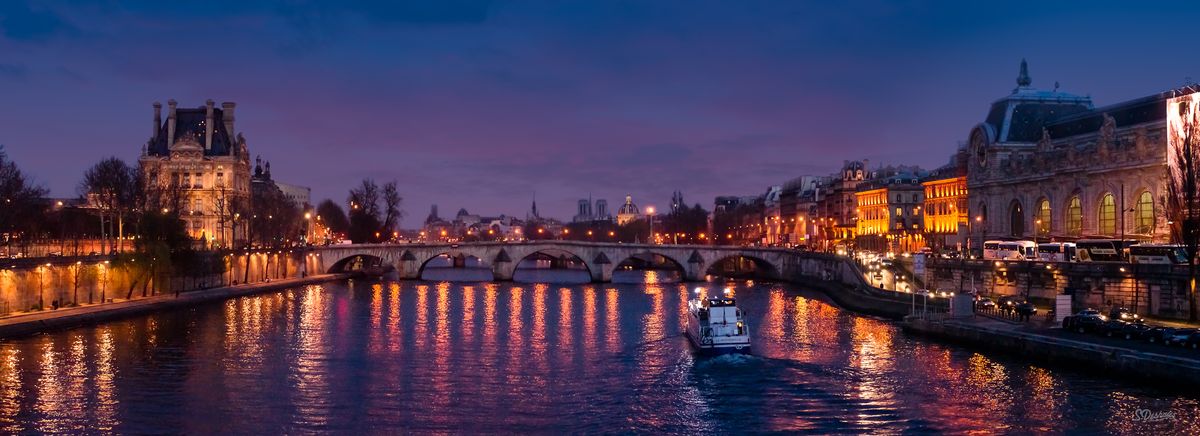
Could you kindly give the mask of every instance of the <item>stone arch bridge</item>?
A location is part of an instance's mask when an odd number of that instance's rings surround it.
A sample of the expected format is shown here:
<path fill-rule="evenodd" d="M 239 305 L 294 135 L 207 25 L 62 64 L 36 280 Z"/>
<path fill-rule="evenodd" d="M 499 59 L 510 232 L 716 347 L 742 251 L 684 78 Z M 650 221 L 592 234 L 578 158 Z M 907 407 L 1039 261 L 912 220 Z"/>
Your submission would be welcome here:
<path fill-rule="evenodd" d="M 329 272 L 339 272 L 363 268 L 395 269 L 401 279 L 419 279 L 426 264 L 439 256 L 448 255 L 451 259 L 473 257 L 492 270 L 493 279 L 500 281 L 511 280 L 518 264 L 523 260 L 541 253 L 554 258 L 567 257 L 578 258 L 574 262 L 584 264 L 595 282 L 609 282 L 614 269 L 624 261 L 640 256 L 659 255 L 678 266 L 687 281 L 701 281 L 710 267 L 730 258 L 750 259 L 755 265 L 756 277 L 786 280 L 801 276 L 822 277 L 842 274 L 841 260 L 831 255 L 801 252 L 780 248 L 728 246 L 628 244 L 546 240 L 518 243 L 488 242 L 448 244 L 353 244 L 313 247 L 309 255 L 317 257 L 316 265 Z"/>

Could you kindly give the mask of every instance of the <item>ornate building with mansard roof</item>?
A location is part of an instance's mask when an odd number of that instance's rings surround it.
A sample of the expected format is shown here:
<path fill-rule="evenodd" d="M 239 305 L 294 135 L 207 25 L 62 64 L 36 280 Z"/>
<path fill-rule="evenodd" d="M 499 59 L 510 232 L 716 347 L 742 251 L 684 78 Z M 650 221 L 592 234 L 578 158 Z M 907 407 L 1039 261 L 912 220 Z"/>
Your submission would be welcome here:
<path fill-rule="evenodd" d="M 968 145 L 968 201 L 974 246 L 987 239 L 1013 238 L 1062 241 L 1093 237 L 1136 239 L 1155 242 L 1168 242 L 1170 233 L 1164 213 L 1167 193 L 1166 164 L 1167 145 L 1166 124 L 1167 102 L 1172 98 L 1193 92 L 1189 89 L 1170 91 L 1095 109 L 1090 98 L 1059 92 L 1057 82 L 1052 92 L 1033 88 L 1026 64 L 1022 61 L 1016 89 L 1011 94 L 994 102 L 985 121 L 971 129 Z"/>
<path fill-rule="evenodd" d="M 162 120 L 160 103 L 154 103 L 154 116 L 152 136 L 143 147 L 139 164 L 145 176 L 152 207 L 177 209 L 190 235 L 209 244 L 226 247 L 240 245 L 234 242 L 245 240 L 247 220 L 240 216 L 247 213 L 250 199 L 250 163 L 245 138 L 233 128 L 235 103 L 225 101 L 218 109 L 210 99 L 200 108 L 178 108 L 175 100 L 168 100 L 167 120 Z"/>

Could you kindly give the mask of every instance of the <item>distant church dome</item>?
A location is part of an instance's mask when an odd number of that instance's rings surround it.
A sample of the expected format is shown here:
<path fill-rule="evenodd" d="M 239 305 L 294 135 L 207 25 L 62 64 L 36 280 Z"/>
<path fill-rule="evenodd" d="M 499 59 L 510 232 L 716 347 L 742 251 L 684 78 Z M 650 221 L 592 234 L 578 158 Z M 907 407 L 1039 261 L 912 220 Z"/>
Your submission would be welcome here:
<path fill-rule="evenodd" d="M 639 215 L 640 213 L 637 205 L 633 203 L 631 195 L 627 195 L 624 203 L 618 211 L 618 215 Z"/>

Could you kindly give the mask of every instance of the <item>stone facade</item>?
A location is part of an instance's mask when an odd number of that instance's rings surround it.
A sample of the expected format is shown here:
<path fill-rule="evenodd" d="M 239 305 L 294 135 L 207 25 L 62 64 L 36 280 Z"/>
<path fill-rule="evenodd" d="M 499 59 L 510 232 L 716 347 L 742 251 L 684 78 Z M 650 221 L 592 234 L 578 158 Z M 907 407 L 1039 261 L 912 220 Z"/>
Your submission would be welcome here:
<path fill-rule="evenodd" d="M 975 247 L 985 239 L 1014 238 L 1046 241 L 1070 240 L 1089 237 L 1124 238 L 1167 243 L 1169 235 L 1164 205 L 1167 199 L 1166 172 L 1167 139 L 1165 130 L 1166 100 L 1175 94 L 1165 93 L 1101 108 L 1093 108 L 1090 99 L 1056 91 L 1033 90 L 1023 63 L 1019 87 L 1011 95 L 995 102 L 987 120 L 973 128 L 969 136 L 968 193 L 971 220 L 976 226 L 971 236 Z"/>
<path fill-rule="evenodd" d="M 1139 313 L 1169 318 L 1186 318 L 1188 314 L 1188 287 L 1187 270 L 1185 266 L 1105 263 L 1078 263 L 1015 261 L 954 260 L 931 258 L 927 264 L 928 271 L 925 282 L 929 289 L 938 290 L 973 289 L 983 295 L 995 297 L 1011 295 L 1024 297 L 1043 305 L 1052 305 L 1058 293 L 1069 292 L 1073 297 L 1075 309 L 1096 308 L 1106 312 L 1113 307 L 1127 307 Z"/>
<path fill-rule="evenodd" d="M 828 250 L 839 244 L 847 244 L 853 242 L 856 232 L 855 215 L 856 205 L 855 194 L 859 185 L 863 183 L 870 177 L 867 169 L 868 161 L 845 161 L 840 175 L 829 179 L 818 188 L 818 210 L 816 218 L 818 231 L 816 236 L 819 240 L 818 247 L 814 247 Z"/>
<path fill-rule="evenodd" d="M 887 251 L 913 252 L 925 246 L 922 231 L 923 223 L 922 214 L 924 191 L 917 174 L 909 172 L 901 172 L 896 174 L 869 181 L 861 185 L 855 195 L 856 206 L 856 239 L 857 247 L 881 252 Z"/>
<path fill-rule="evenodd" d="M 250 163 L 245 138 L 234 130 L 234 102 L 222 103 L 221 108 L 215 108 L 212 100 L 208 100 L 204 106 L 194 109 L 178 109 L 175 100 L 169 100 L 167 120 L 161 120 L 161 103 L 154 103 L 154 128 L 152 136 L 143 147 L 138 164 L 146 176 L 147 192 L 169 193 L 156 196 L 148 207 L 157 208 L 178 208 L 190 236 L 216 246 L 231 247 L 246 238 L 246 220 L 238 220 L 240 214 L 249 210 L 250 192 Z"/>
<path fill-rule="evenodd" d="M 923 209 L 924 225 L 927 243 L 932 249 L 957 251 L 963 248 L 962 244 L 965 240 L 965 233 L 968 227 L 967 179 L 965 175 L 940 174 L 929 177 L 921 183 L 925 192 Z"/>

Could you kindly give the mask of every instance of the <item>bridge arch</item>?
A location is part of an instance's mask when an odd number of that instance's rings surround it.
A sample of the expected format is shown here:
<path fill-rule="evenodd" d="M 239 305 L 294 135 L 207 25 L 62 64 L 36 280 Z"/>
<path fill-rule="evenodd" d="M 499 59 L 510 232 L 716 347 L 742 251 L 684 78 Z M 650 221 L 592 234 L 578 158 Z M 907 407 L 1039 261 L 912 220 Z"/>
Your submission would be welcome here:
<path fill-rule="evenodd" d="M 685 263 L 669 255 L 654 251 L 643 251 L 630 253 L 614 264 L 612 272 L 612 280 L 622 282 L 639 282 L 643 281 L 668 282 L 679 282 L 686 281 L 688 277 L 688 270 Z M 654 272 L 654 274 L 642 276 L 638 272 Z"/>
<path fill-rule="evenodd" d="M 386 269 L 384 259 L 380 257 L 368 254 L 359 253 L 346 256 L 331 264 L 327 269 L 327 273 L 367 272 L 373 269 L 378 269 L 381 271 Z"/>
<path fill-rule="evenodd" d="M 492 270 L 493 266 L 486 260 L 476 255 L 459 251 L 454 252 L 446 251 L 430 257 L 421 263 L 417 270 L 417 277 L 423 280 L 448 281 L 492 281 L 494 278 Z"/>
<path fill-rule="evenodd" d="M 548 247 L 546 248 L 538 248 L 517 259 L 513 266 L 512 280 L 519 282 L 579 282 L 583 283 L 592 281 L 592 268 L 581 254 L 574 252 L 563 247 Z M 548 271 L 578 271 L 578 274 L 562 273 L 549 275 Z"/>
<path fill-rule="evenodd" d="M 760 256 L 743 253 L 732 253 L 726 254 L 722 253 L 708 263 L 705 273 L 707 275 L 736 278 L 759 278 L 776 279 L 780 277 L 780 269 L 776 265 Z"/>

